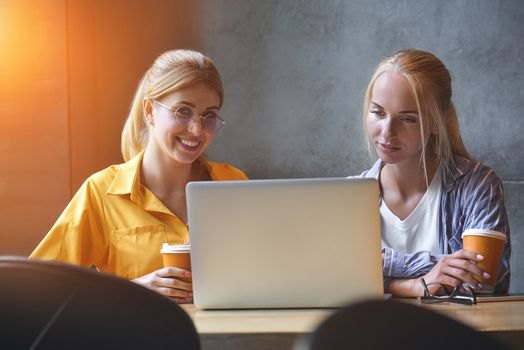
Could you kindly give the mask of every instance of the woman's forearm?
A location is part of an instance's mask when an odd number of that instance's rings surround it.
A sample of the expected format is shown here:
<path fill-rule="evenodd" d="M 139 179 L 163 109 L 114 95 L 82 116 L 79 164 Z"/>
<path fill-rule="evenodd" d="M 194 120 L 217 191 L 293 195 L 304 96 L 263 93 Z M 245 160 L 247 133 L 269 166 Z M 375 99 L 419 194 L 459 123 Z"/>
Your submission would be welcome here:
<path fill-rule="evenodd" d="M 391 280 L 387 288 L 386 292 L 391 294 L 396 297 L 417 297 L 423 295 L 423 289 L 420 283 L 419 278 L 415 278 L 411 279 L 395 279 Z"/>

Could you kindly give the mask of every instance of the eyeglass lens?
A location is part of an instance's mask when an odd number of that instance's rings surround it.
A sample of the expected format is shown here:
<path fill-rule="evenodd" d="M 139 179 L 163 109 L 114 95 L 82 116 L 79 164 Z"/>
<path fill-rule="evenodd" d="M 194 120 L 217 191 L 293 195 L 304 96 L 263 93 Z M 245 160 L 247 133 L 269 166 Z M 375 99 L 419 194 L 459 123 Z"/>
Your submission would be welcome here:
<path fill-rule="evenodd" d="M 219 118 L 214 112 L 209 112 L 202 116 L 197 116 L 201 121 L 202 128 L 207 132 L 212 133 L 216 132 L 220 127 L 222 123 Z M 195 113 L 191 109 L 184 107 L 179 107 L 175 112 L 175 117 L 177 121 L 180 125 L 189 125 L 195 118 Z"/>

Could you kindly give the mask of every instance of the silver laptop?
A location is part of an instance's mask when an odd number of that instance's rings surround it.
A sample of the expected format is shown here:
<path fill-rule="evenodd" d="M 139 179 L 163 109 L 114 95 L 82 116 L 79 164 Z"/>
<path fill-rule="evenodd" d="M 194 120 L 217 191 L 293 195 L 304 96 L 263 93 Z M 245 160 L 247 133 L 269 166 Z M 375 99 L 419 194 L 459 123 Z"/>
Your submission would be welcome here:
<path fill-rule="evenodd" d="M 237 181 L 193 182 L 186 186 L 193 280 L 194 303 L 196 307 L 207 309 L 268 308 L 312 308 L 339 307 L 356 300 L 368 298 L 383 298 L 378 184 L 375 179 L 320 178 L 315 179 L 259 180 Z"/>

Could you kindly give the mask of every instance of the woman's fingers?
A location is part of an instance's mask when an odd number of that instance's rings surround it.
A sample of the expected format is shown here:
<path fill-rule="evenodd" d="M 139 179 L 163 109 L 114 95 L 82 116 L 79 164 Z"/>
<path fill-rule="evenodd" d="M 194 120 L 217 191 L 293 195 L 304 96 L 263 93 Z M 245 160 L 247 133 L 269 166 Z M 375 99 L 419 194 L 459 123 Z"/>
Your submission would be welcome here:
<path fill-rule="evenodd" d="M 430 283 L 439 283 L 443 285 L 455 286 L 460 282 L 469 284 L 477 288 L 483 289 L 482 283 L 477 282 L 474 275 L 486 280 L 492 277 L 490 275 L 478 267 L 477 263 L 483 260 L 483 256 L 475 252 L 463 249 L 462 249 L 444 257 L 424 276 L 424 280 L 429 284 L 428 287 L 429 291 L 434 294 L 438 292 L 438 286 Z"/>
<path fill-rule="evenodd" d="M 162 295 L 174 298 L 192 298 L 193 294 L 192 292 L 184 290 L 171 288 L 167 287 L 158 287 L 157 290 Z"/>
<path fill-rule="evenodd" d="M 484 279 L 488 279 L 492 277 L 489 274 L 478 267 L 475 262 L 468 260 L 456 260 L 458 261 L 454 261 L 454 267 L 459 268 L 463 270 L 468 272 L 469 274 L 473 274 L 483 278 Z"/>
<path fill-rule="evenodd" d="M 448 265 L 443 268 L 443 272 L 448 278 L 453 280 L 454 283 L 451 284 L 447 283 L 447 284 L 452 285 L 456 285 L 459 281 L 469 283 L 475 286 L 477 286 L 478 282 L 476 281 L 471 273 L 461 268 L 450 266 L 452 265 Z"/>
<path fill-rule="evenodd" d="M 169 288 L 173 289 L 177 289 L 187 291 L 192 291 L 192 284 L 189 282 L 182 281 L 174 278 L 168 278 L 158 277 L 154 282 L 155 285 L 159 287 Z"/>
<path fill-rule="evenodd" d="M 463 249 L 461 249 L 447 256 L 450 256 L 448 257 L 463 259 L 478 262 L 484 259 L 485 258 L 481 255 L 475 252 L 469 250 Z"/>
<path fill-rule="evenodd" d="M 483 258 L 482 256 L 470 251 L 465 250 L 461 250 L 447 257 L 443 258 L 448 265 L 461 270 L 465 271 L 471 275 L 476 275 L 484 279 L 488 279 L 492 277 L 489 274 L 478 267 L 476 263 L 482 260 Z M 459 277 L 464 276 L 460 271 L 457 272 Z"/>
<path fill-rule="evenodd" d="M 173 298 L 176 302 L 180 304 L 184 304 L 193 303 L 193 298 Z"/>
<path fill-rule="evenodd" d="M 189 271 L 173 267 L 166 268 L 163 268 L 141 277 L 133 280 L 133 281 L 157 292 L 160 294 L 173 298 L 178 301 L 181 301 L 185 303 L 192 301 L 192 286 L 191 282 L 181 280 L 180 278 L 190 278 L 191 274 Z"/>
<path fill-rule="evenodd" d="M 484 258 L 473 252 L 465 250 L 461 250 L 456 252 L 441 259 L 434 269 L 434 273 L 430 274 L 441 283 L 450 285 L 454 285 L 460 282 L 468 283 L 475 287 L 482 288 L 482 284 L 477 281 L 474 277 L 474 275 L 480 276 L 480 278 L 489 279 L 491 276 L 479 268 L 476 264 L 476 262 L 480 261 Z"/>
<path fill-rule="evenodd" d="M 156 275 L 160 276 L 161 277 L 175 277 L 175 278 L 179 277 L 188 278 L 192 276 L 190 271 L 182 269 L 175 267 L 166 267 L 156 271 Z"/>

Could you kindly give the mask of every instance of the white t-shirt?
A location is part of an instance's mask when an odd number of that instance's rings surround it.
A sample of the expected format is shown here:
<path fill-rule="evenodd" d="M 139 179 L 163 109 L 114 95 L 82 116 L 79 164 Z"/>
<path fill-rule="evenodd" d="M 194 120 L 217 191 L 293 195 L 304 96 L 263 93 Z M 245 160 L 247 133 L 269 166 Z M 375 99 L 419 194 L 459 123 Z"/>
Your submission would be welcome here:
<path fill-rule="evenodd" d="M 409 254 L 421 251 L 428 251 L 433 255 L 439 254 L 438 215 L 441 187 L 440 167 L 436 172 L 429 187 L 414 210 L 404 220 L 400 220 L 387 206 L 382 199 L 380 206 L 381 221 L 382 247 L 386 246 L 405 254 Z"/>

